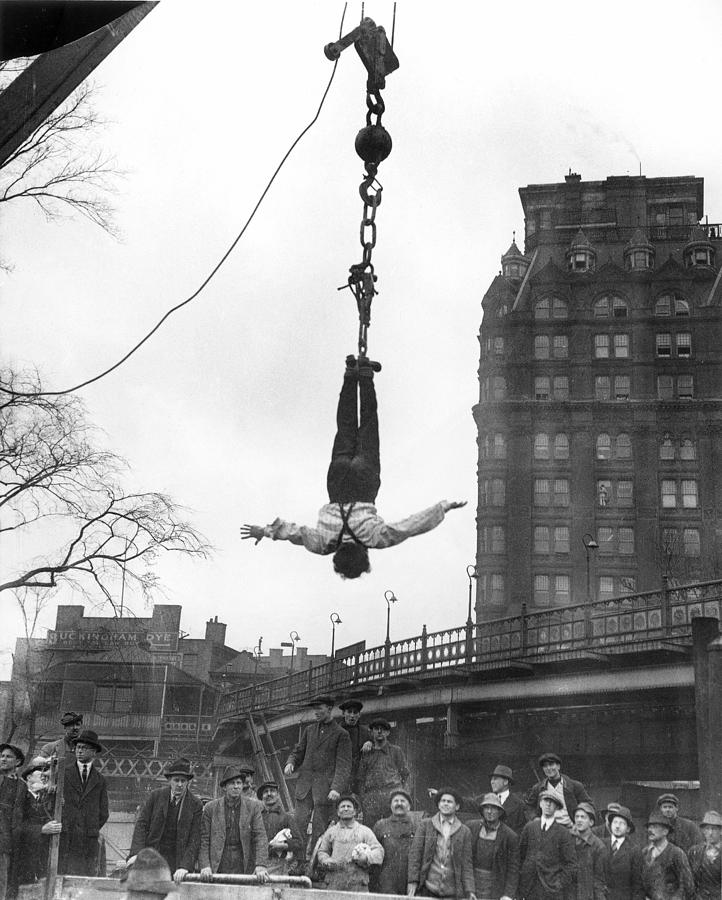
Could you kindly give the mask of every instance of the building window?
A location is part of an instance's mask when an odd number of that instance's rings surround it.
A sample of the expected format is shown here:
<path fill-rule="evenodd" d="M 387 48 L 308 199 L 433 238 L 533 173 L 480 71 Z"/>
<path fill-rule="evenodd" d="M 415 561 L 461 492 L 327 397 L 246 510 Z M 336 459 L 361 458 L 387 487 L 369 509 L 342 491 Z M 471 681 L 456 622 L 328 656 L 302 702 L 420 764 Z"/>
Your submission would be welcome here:
<path fill-rule="evenodd" d="M 535 479 L 534 484 L 534 506 L 547 506 L 551 505 L 551 485 L 549 479 Z"/>
<path fill-rule="evenodd" d="M 611 380 L 610 376 L 595 376 L 595 400 L 611 400 Z"/>
<path fill-rule="evenodd" d="M 599 479 L 597 482 L 597 505 L 602 508 L 611 507 L 629 507 L 633 506 L 633 481 L 629 479 L 621 479 L 613 482 L 608 479 Z"/>
<path fill-rule="evenodd" d="M 692 375 L 678 375 L 676 385 L 678 399 L 692 399 L 694 395 L 694 381 Z"/>
<path fill-rule="evenodd" d="M 550 458 L 549 445 L 549 436 L 544 433 L 537 433 L 534 438 L 534 459 L 547 460 Z"/>
<path fill-rule="evenodd" d="M 552 297 L 552 318 L 557 319 L 566 319 L 568 316 L 568 307 L 566 301 L 565 301 L 558 297 Z"/>
<path fill-rule="evenodd" d="M 570 579 L 568 575 L 562 574 L 555 575 L 555 592 L 553 600 L 556 605 L 568 605 L 570 600 Z"/>
<path fill-rule="evenodd" d="M 634 532 L 632 528 L 628 527 L 619 527 L 618 546 L 619 555 L 630 555 L 634 554 Z"/>
<path fill-rule="evenodd" d="M 628 315 L 628 304 L 622 297 L 614 295 L 606 295 L 598 299 L 593 306 L 593 313 L 596 318 L 626 318 Z"/>
<path fill-rule="evenodd" d="M 597 485 L 597 498 L 598 506 L 603 508 L 609 506 L 611 499 L 611 481 L 607 480 L 598 480 Z"/>
<path fill-rule="evenodd" d="M 598 599 L 601 601 L 606 601 L 616 597 L 632 594 L 636 592 L 636 580 L 634 576 L 630 575 L 619 576 L 601 575 L 598 580 Z"/>
<path fill-rule="evenodd" d="M 493 351 L 494 355 L 499 356 L 504 356 L 504 336 L 494 336 L 493 341 Z"/>
<path fill-rule="evenodd" d="M 569 506 L 569 482 L 567 478 L 554 479 L 554 506 L 561 507 L 565 507 Z"/>
<path fill-rule="evenodd" d="M 553 338 L 553 356 L 557 359 L 564 359 L 568 357 L 568 337 L 565 335 L 555 335 Z"/>
<path fill-rule="evenodd" d="M 699 530 L 695 528 L 685 528 L 683 531 L 683 551 L 685 556 L 692 557 L 700 557 L 701 553 L 700 534 Z"/>
<path fill-rule="evenodd" d="M 633 507 L 633 482 L 630 480 L 619 480 L 616 484 L 616 502 L 618 507 Z"/>
<path fill-rule="evenodd" d="M 667 333 L 660 333 L 656 335 L 656 351 L 658 357 L 666 358 L 670 358 L 675 355 L 682 358 L 687 358 L 691 357 L 691 333 L 687 332 L 680 332 L 675 334 Z"/>
<path fill-rule="evenodd" d="M 606 433 L 601 433 L 597 436 L 596 445 L 596 458 L 599 460 L 607 460 L 611 459 L 612 445 L 610 435 Z"/>
<path fill-rule="evenodd" d="M 629 358 L 629 335 L 625 333 L 618 333 L 614 335 L 614 354 L 616 358 Z"/>
<path fill-rule="evenodd" d="M 493 400 L 504 400 L 506 397 L 506 381 L 504 377 L 500 376 L 494 376 L 492 382 L 492 396 Z"/>
<path fill-rule="evenodd" d="M 505 529 L 503 525 L 494 525 L 492 529 L 491 552 L 500 554 L 506 552 L 505 539 Z"/>
<path fill-rule="evenodd" d="M 661 503 L 663 508 L 675 508 L 677 504 L 676 499 L 676 482 L 673 480 L 662 480 L 661 485 Z"/>
<path fill-rule="evenodd" d="M 495 459 L 506 459 L 507 455 L 506 440 L 505 435 L 501 433 L 495 433 L 493 439 L 493 455 Z"/>
<path fill-rule="evenodd" d="M 502 303 L 497 307 L 496 312 L 496 316 L 499 318 L 505 317 L 508 313 L 509 309 L 508 304 Z"/>
<path fill-rule="evenodd" d="M 553 376 L 553 399 L 562 401 L 569 399 L 569 383 L 568 376 Z"/>
<path fill-rule="evenodd" d="M 615 445 L 615 455 L 617 459 L 632 459 L 632 444 L 630 435 L 626 433 L 621 433 L 617 435 Z"/>
<path fill-rule="evenodd" d="M 533 582 L 533 598 L 536 606 L 545 607 L 551 604 L 557 605 L 568 605 L 570 598 L 570 577 L 566 574 L 535 574 Z"/>
<path fill-rule="evenodd" d="M 599 545 L 599 552 L 603 554 L 609 554 L 613 552 L 613 545 L 614 533 L 612 528 L 608 526 L 600 526 L 597 531 L 597 541 Z"/>
<path fill-rule="evenodd" d="M 680 332 L 676 334 L 676 346 L 677 356 L 685 358 L 691 357 L 691 333 L 687 332 Z"/>
<path fill-rule="evenodd" d="M 131 711 L 132 705 L 133 688 L 128 686 L 106 685 L 98 685 L 96 691 L 94 711 L 103 714 L 125 714 Z"/>
<path fill-rule="evenodd" d="M 662 460 L 674 460 L 675 456 L 675 446 L 669 434 L 665 434 L 660 445 L 659 454 L 659 458 Z"/>
<path fill-rule="evenodd" d="M 534 576 L 534 584 L 533 597 L 535 606 L 548 606 L 550 595 L 550 579 L 549 575 L 543 574 L 538 574 Z"/>
<path fill-rule="evenodd" d="M 680 459 L 686 461 L 692 461 L 696 460 L 696 445 L 694 441 L 688 438 L 684 438 L 680 444 Z"/>
<path fill-rule="evenodd" d="M 626 375 L 618 375 L 614 377 L 614 388 L 615 400 L 628 400 L 630 396 L 630 377 Z"/>
<path fill-rule="evenodd" d="M 610 354 L 609 348 L 610 346 L 610 336 L 607 334 L 595 334 L 594 339 L 595 358 L 608 358 Z"/>
<path fill-rule="evenodd" d="M 655 303 L 654 312 L 657 317 L 689 317 L 690 313 L 690 309 L 688 301 L 676 294 L 664 294 L 659 297 Z"/>
<path fill-rule="evenodd" d="M 569 458 L 569 441 L 568 436 L 564 433 L 560 433 L 555 436 L 554 445 L 554 458 L 560 460 L 565 460 Z"/>
<path fill-rule="evenodd" d="M 481 479 L 479 482 L 479 506 L 494 506 L 499 507 L 505 505 L 505 481 L 502 479 Z"/>
<path fill-rule="evenodd" d="M 568 526 L 556 526 L 554 529 L 554 546 L 553 548 L 555 553 L 569 553 L 570 549 L 570 535 Z"/>
<path fill-rule="evenodd" d="M 537 376 L 535 379 L 535 400 L 550 400 L 550 380 L 548 376 Z"/>
<path fill-rule="evenodd" d="M 550 552 L 550 543 L 549 528 L 546 526 L 535 526 L 534 531 L 534 553 L 547 554 Z"/>
<path fill-rule="evenodd" d="M 657 375 L 657 395 L 659 400 L 671 400 L 675 399 L 675 392 L 677 399 L 693 399 L 694 395 L 694 379 L 692 375 L 680 375 L 676 376 L 666 375 Z"/>
<path fill-rule="evenodd" d="M 673 376 L 669 375 L 657 375 L 657 395 L 659 400 L 669 400 L 674 399 L 674 383 Z"/>
<path fill-rule="evenodd" d="M 549 298 L 544 298 L 536 302 L 534 309 L 534 316 L 537 320 L 550 318 L 550 312 L 551 304 Z"/>
<path fill-rule="evenodd" d="M 697 481 L 695 480 L 682 480 L 681 484 L 682 504 L 682 508 L 697 508 L 698 504 Z"/>
<path fill-rule="evenodd" d="M 538 554 L 547 554 L 551 553 L 568 554 L 570 551 L 569 526 L 555 526 L 551 528 L 547 526 L 535 526 L 534 531 L 534 552 Z"/>
<path fill-rule="evenodd" d="M 671 357 L 672 353 L 672 349 L 671 334 L 667 333 L 658 333 L 656 336 L 656 355 L 659 357 Z"/>
<path fill-rule="evenodd" d="M 536 335 L 534 341 L 534 359 L 548 359 L 550 355 L 550 340 L 548 335 Z"/>
<path fill-rule="evenodd" d="M 499 573 L 493 573 L 491 576 L 491 604 L 495 606 L 499 606 L 503 605 L 505 598 L 505 594 L 504 575 Z"/>

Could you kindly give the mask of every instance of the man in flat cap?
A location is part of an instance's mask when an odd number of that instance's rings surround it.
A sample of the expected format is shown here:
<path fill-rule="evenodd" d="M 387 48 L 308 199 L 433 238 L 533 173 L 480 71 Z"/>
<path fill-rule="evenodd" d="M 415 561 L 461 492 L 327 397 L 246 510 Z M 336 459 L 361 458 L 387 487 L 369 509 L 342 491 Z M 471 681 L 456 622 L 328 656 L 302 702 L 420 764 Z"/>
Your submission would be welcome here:
<path fill-rule="evenodd" d="M 201 877 L 207 879 L 213 874 L 254 874 L 260 883 L 268 882 L 268 840 L 263 822 L 262 805 L 258 800 L 243 794 L 244 778 L 238 766 L 227 766 L 219 783 L 223 793 L 223 797 L 208 802 L 202 811 L 199 862 Z"/>
<path fill-rule="evenodd" d="M 379 869 L 372 869 L 370 887 L 371 891 L 375 893 L 406 895 L 408 879 L 408 860 L 410 847 L 415 831 L 415 822 L 411 815 L 412 797 L 401 788 L 390 791 L 390 816 L 377 821 L 373 827 L 373 831 L 384 850 L 384 861 Z"/>
<path fill-rule="evenodd" d="M 335 806 L 341 794 L 348 788 L 351 771 L 351 745 L 349 735 L 332 717 L 334 701 L 330 696 L 323 695 L 315 698 L 311 703 L 315 722 L 305 727 L 299 741 L 289 755 L 284 771 L 287 777 L 298 771 L 295 792 L 297 825 L 302 836 L 306 838 L 309 821 L 312 822 L 311 847 L 315 848 L 318 840 L 325 830 L 335 812 Z"/>
<path fill-rule="evenodd" d="M 289 865 L 293 859 L 297 859 L 304 849 L 304 842 L 298 830 L 295 818 L 284 810 L 280 801 L 278 784 L 272 780 L 260 784 L 256 794 L 262 805 L 262 817 L 268 841 L 268 853 L 269 857 L 268 872 L 272 875 L 286 875 L 289 871 Z"/>
<path fill-rule="evenodd" d="M 389 742 L 391 724 L 384 717 L 376 717 L 369 725 L 373 740 L 372 749 L 362 755 L 358 775 L 358 785 L 363 811 L 364 823 L 370 828 L 387 813 L 390 791 L 398 788 L 405 789 L 409 774 L 409 770 L 403 753 L 400 747 Z"/>
<path fill-rule="evenodd" d="M 544 789 L 537 797 L 541 816 L 527 823 L 520 837 L 520 855 L 521 861 L 519 893 L 522 900 L 563 900 L 573 881 L 577 868 L 576 849 L 571 831 L 559 823 L 556 814 L 562 807 L 562 802 L 557 792 Z"/>
<path fill-rule="evenodd" d="M 471 832 L 472 842 L 472 856 L 477 897 L 492 900 L 510 900 L 517 896 L 520 866 L 519 843 L 519 836 L 505 824 L 505 811 L 495 791 L 484 795 L 479 805 L 482 818 L 470 820 L 466 823 Z"/>
<path fill-rule="evenodd" d="M 58 873 L 96 877 L 98 873 L 99 843 L 100 830 L 109 818 L 108 798 L 106 781 L 94 765 L 94 760 L 104 750 L 96 733 L 89 729 L 80 732 L 74 746 L 74 752 L 65 759 L 63 777 L 63 798 Z"/>
<path fill-rule="evenodd" d="M 686 855 L 683 850 L 668 841 L 673 829 L 669 819 L 656 809 L 648 816 L 647 833 L 650 843 L 642 852 L 642 882 L 646 898 L 650 900 L 693 900 L 695 892 L 694 879 Z"/>
<path fill-rule="evenodd" d="M 64 755 L 68 756 L 72 754 L 74 750 L 75 743 L 80 733 L 83 723 L 83 714 L 72 711 L 67 711 L 62 716 L 60 722 L 64 729 L 64 736 L 41 746 L 38 752 L 39 755 L 48 758 L 58 756 L 60 745 L 64 745 Z"/>
<path fill-rule="evenodd" d="M 526 812 L 527 808 L 521 796 L 510 791 L 514 782 L 513 771 L 509 766 L 498 764 L 490 775 L 490 781 L 491 791 L 497 795 L 504 811 L 504 824 L 519 835 L 528 821 Z"/>
<path fill-rule="evenodd" d="M 17 849 L 16 837 L 20 832 L 26 792 L 25 785 L 16 775 L 17 768 L 24 762 L 24 755 L 19 748 L 8 743 L 1 743 L 0 748 L 0 898 L 4 898 L 8 887 L 14 854 Z"/>
<path fill-rule="evenodd" d="M 577 859 L 577 869 L 568 896 L 568 900 L 606 900 L 608 891 L 607 884 L 609 875 L 608 868 L 608 854 L 603 841 L 591 832 L 597 817 L 595 808 L 589 803 L 582 801 L 575 811 L 572 832 L 574 836 Z"/>
<path fill-rule="evenodd" d="M 703 843 L 703 835 L 698 825 L 693 821 L 678 814 L 679 806 L 679 799 L 673 793 L 666 793 L 658 797 L 656 803 L 656 808 L 672 827 L 668 840 L 687 853 L 693 845 Z"/>
<path fill-rule="evenodd" d="M 359 764 L 363 752 L 368 752 L 372 746 L 371 732 L 364 724 L 359 721 L 363 704 L 359 699 L 349 698 L 338 705 L 343 714 L 343 719 L 340 723 L 342 728 L 348 732 L 351 743 L 351 752 L 352 756 L 351 773 L 349 785 L 352 790 L 357 791 L 358 787 L 357 781 Z"/>
<path fill-rule="evenodd" d="M 583 784 L 561 773 L 561 759 L 556 753 L 546 752 L 540 756 L 538 762 L 544 773 L 545 777 L 535 784 L 524 796 L 524 801 L 531 813 L 535 815 L 537 811 L 539 798 L 543 791 L 550 791 L 558 795 L 559 801 L 559 807 L 556 817 L 561 824 L 568 828 L 572 828 L 574 812 L 580 802 L 593 803 Z"/>
<path fill-rule="evenodd" d="M 695 900 L 718 900 L 722 894 L 722 855 L 721 850 L 722 828 L 722 816 L 717 812 L 713 810 L 706 812 L 700 824 L 704 839 L 704 843 L 693 846 L 688 853 L 688 858 L 695 882 Z"/>
<path fill-rule="evenodd" d="M 194 872 L 199 849 L 202 802 L 190 791 L 190 782 L 194 776 L 190 761 L 184 757 L 168 763 L 163 773 L 167 784 L 151 793 L 143 804 L 134 829 L 129 857 L 132 861 L 143 847 L 149 847 L 158 851 L 168 865 L 176 883 L 180 883 L 188 872 Z"/>

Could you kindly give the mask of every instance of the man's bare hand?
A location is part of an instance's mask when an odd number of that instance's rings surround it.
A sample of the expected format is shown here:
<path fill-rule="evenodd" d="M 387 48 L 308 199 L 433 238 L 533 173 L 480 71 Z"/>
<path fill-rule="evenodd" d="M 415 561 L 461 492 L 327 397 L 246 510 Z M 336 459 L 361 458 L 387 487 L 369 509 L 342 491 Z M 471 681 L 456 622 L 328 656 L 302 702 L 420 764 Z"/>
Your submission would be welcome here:
<path fill-rule="evenodd" d="M 256 544 L 257 545 L 265 535 L 263 526 L 245 524 L 240 528 L 241 538 L 242 540 L 250 539 L 254 539 Z"/>
<path fill-rule="evenodd" d="M 467 501 L 454 501 L 443 500 L 441 503 L 445 513 L 453 509 L 461 508 L 467 505 Z"/>
<path fill-rule="evenodd" d="M 337 790 L 330 790 L 327 797 L 328 801 L 336 803 L 339 800 L 340 794 Z"/>
<path fill-rule="evenodd" d="M 181 884 L 188 873 L 188 870 L 184 868 L 177 868 L 173 874 L 173 881 L 177 884 Z"/>
<path fill-rule="evenodd" d="M 284 775 L 288 777 L 289 776 L 290 776 L 294 773 L 295 769 L 294 764 L 290 762 L 285 766 L 284 771 Z"/>
<path fill-rule="evenodd" d="M 362 745 L 361 749 L 361 753 L 370 753 L 373 748 L 373 742 L 371 741 L 367 741 Z"/>

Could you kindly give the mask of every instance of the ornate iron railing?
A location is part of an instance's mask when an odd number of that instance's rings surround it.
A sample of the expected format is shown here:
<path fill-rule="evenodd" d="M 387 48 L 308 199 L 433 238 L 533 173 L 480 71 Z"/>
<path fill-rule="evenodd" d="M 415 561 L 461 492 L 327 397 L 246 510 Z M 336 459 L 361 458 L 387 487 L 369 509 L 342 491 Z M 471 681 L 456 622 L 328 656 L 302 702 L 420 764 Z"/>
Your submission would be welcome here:
<path fill-rule="evenodd" d="M 514 663 L 549 661 L 555 658 L 570 659 L 585 653 L 622 654 L 654 649 L 666 642 L 685 643 L 691 639 L 691 619 L 696 616 L 722 617 L 722 581 L 718 580 L 563 607 L 551 608 L 529 613 L 524 605 L 519 615 L 428 633 L 425 627 L 420 635 L 362 650 L 354 655 L 226 694 L 219 700 L 219 719 L 231 718 L 256 710 L 264 710 L 305 703 L 319 693 L 343 691 L 359 685 L 412 676 L 418 677 L 462 667 L 465 672 L 502 668 Z"/>

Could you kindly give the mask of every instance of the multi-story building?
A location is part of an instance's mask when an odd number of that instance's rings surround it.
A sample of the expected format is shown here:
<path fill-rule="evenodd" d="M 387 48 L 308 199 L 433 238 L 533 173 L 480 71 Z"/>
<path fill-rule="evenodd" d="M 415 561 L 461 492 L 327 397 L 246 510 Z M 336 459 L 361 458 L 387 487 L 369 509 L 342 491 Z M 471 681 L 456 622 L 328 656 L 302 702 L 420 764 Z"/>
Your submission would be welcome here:
<path fill-rule="evenodd" d="M 514 240 L 482 301 L 480 401 L 473 409 L 478 429 L 477 619 L 487 619 L 518 612 L 524 603 L 529 611 L 659 588 L 662 579 L 685 583 L 720 576 L 722 472 L 722 284 L 720 227 L 703 221 L 703 179 L 690 176 L 665 178 L 615 177 L 587 183 L 571 172 L 562 183 L 527 186 L 519 190 L 525 218 L 524 253 Z"/>

